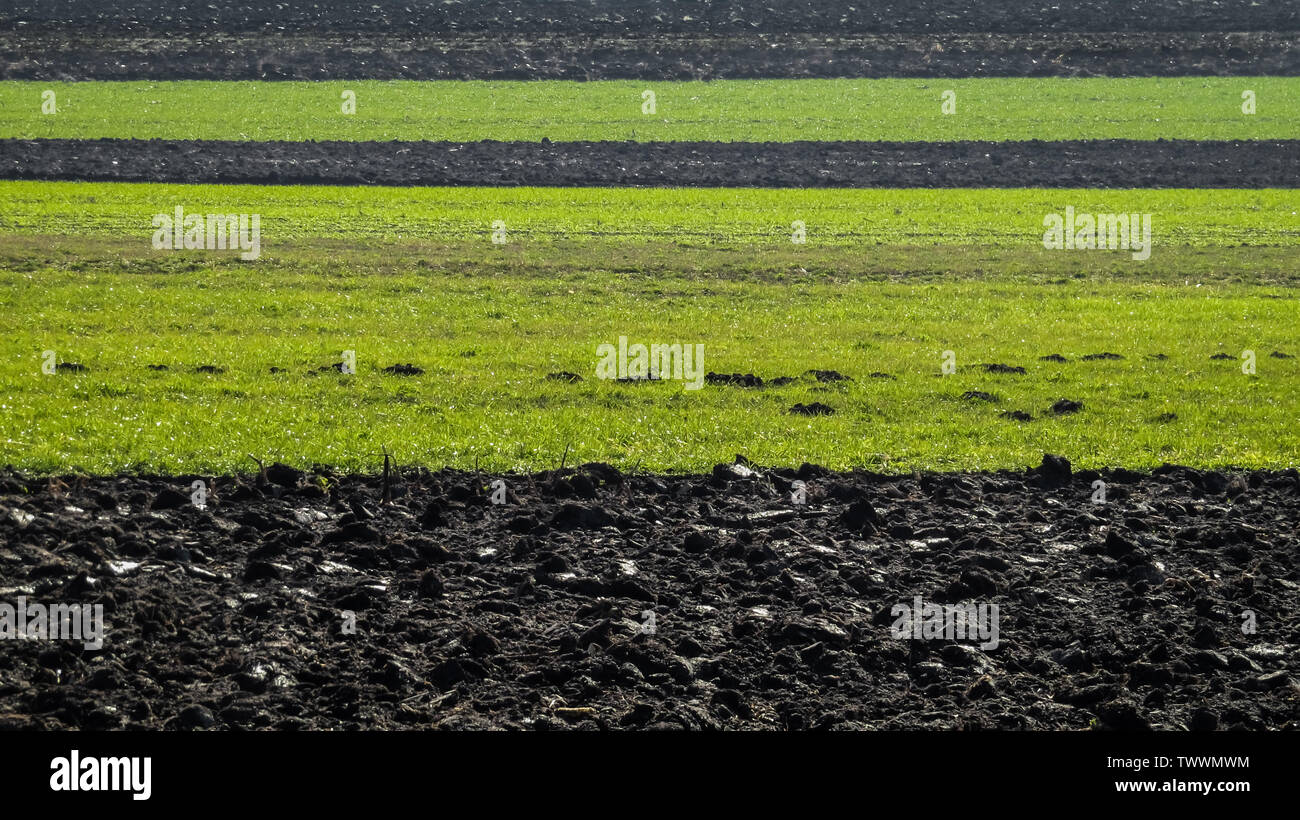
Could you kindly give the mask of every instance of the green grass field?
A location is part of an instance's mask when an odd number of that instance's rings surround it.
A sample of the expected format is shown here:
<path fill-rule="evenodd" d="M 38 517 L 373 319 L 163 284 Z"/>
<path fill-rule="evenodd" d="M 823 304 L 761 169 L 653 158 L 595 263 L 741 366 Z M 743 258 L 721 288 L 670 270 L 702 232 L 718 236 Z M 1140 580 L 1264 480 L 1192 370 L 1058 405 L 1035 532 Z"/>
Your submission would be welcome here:
<path fill-rule="evenodd" d="M 788 141 L 797 140 L 897 140 L 901 141 L 1071 139 L 1285 139 L 1300 136 L 1300 77 L 1199 78 L 1031 78 L 715 81 L 711 82 L 547 81 L 517 82 L 452 81 L 262 82 L 0 82 L 0 138 L 137 138 L 252 140 L 638 140 Z M 956 113 L 943 114 L 940 95 L 948 89 L 956 92 Z M 1256 93 L 1256 114 L 1242 113 L 1242 92 Z M 42 92 L 54 91 L 55 114 L 42 114 Z M 344 89 L 355 92 L 355 114 L 342 113 Z M 643 114 L 643 90 L 655 92 L 655 114 Z"/>
<path fill-rule="evenodd" d="M 1291 467 L 1300 451 L 1300 358 L 1272 358 L 1273 350 L 1300 356 L 1296 271 L 1300 236 L 1292 191 L 881 191 L 406 189 L 0 183 L 0 463 L 41 472 L 246 471 L 257 458 L 374 470 L 385 447 L 403 464 L 525 470 L 592 460 L 656 470 L 699 470 L 742 453 L 756 462 L 903 470 L 1021 468 L 1045 451 L 1065 453 L 1081 466 L 1149 467 L 1167 461 L 1206 466 Z M 685 389 L 680 382 L 620 384 L 595 378 L 596 348 L 621 336 L 633 342 L 703 344 L 705 370 L 799 377 L 811 368 L 839 370 L 854 381 L 823 384 L 805 376 L 783 387 Z M 1042 214 L 1071 204 L 1081 209 L 1153 212 L 1156 243 L 1147 263 L 1118 251 L 1047 251 L 1040 246 Z M 243 263 L 231 253 L 153 251 L 148 216 L 179 204 L 194 212 L 261 212 L 263 258 Z M 344 349 L 357 352 L 358 374 L 309 373 L 339 360 Z M 46 349 L 90 371 L 43 375 Z M 791 405 L 819 401 L 834 407 L 832 417 L 791 416 Z M 1061 397 L 1085 402 L 1079 414 L 1055 417 L 1047 409 Z M 403 361 L 422 366 L 421 377 L 388 376 L 380 368 Z M 1024 376 L 985 374 L 982 362 L 1025 366 Z M 807 220 L 809 244 L 791 244 L 788 222 Z M 508 244 L 489 242 L 491 220 L 508 224 Z M 1258 356 L 1256 374 L 1243 374 L 1239 355 L 1248 348 Z M 996 405 L 960 398 L 969 389 L 994 393 Z M 957 374 L 940 375 L 944 350 L 956 354 Z M 581 374 L 576 385 L 546 379 L 557 370 Z M 1002 410 L 1027 410 L 1030 423 L 1000 418 Z M 1122 361 L 1081 361 L 1081 355 L 1119 353 Z M 1053 352 L 1071 359 L 1063 365 L 1038 360 Z M 204 363 L 225 368 L 223 374 L 194 373 Z"/>
<path fill-rule="evenodd" d="M 1041 250 L 1044 216 L 1072 206 L 1079 212 L 1152 213 L 1155 266 L 1165 251 L 1188 248 L 1295 247 L 1300 243 L 1300 197 L 1291 189 L 1211 190 L 948 189 L 824 189 L 420 188 L 148 184 L 0 181 L 0 232 L 133 237 L 149 242 L 152 216 L 181 206 L 190 213 L 259 213 L 265 254 L 275 254 L 277 244 L 288 240 L 322 238 L 356 242 L 423 240 L 487 242 L 495 220 L 505 222 L 508 239 L 538 243 L 565 241 L 751 248 L 791 246 L 792 222 L 804 222 L 810 248 L 829 246 L 855 249 L 864 256 L 903 246 L 962 245 Z"/>

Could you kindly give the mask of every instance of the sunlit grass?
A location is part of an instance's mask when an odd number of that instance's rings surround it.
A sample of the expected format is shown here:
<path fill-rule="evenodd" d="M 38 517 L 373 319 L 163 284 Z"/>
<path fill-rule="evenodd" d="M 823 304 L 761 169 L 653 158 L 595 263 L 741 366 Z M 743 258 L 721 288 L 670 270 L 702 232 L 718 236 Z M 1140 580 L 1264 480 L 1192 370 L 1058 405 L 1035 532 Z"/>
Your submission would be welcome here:
<path fill-rule="evenodd" d="M 680 245 L 753 249 L 782 248 L 811 253 L 829 246 L 856 249 L 864 261 L 902 245 L 976 245 L 995 249 L 1042 250 L 1045 214 L 1065 212 L 1152 213 L 1154 266 L 1167 251 L 1189 248 L 1300 245 L 1300 197 L 1294 189 L 1211 190 L 1197 189 L 891 189 L 541 188 L 203 185 L 174 184 L 0 181 L 0 233 L 137 238 L 147 249 L 155 213 L 171 215 L 179 205 L 188 213 L 259 213 L 264 254 L 275 255 L 277 246 L 294 239 L 335 239 L 347 243 L 418 240 L 483 242 L 479 260 L 505 248 L 488 244 L 494 222 L 504 222 L 507 242 L 524 247 L 556 242 Z M 805 224 L 807 243 L 794 249 L 791 241 L 796 220 Z M 1076 253 L 1077 264 L 1091 264 Z"/>
<path fill-rule="evenodd" d="M 46 472 L 248 470 L 257 458 L 375 470 L 384 447 L 403 464 L 530 470 L 591 459 L 655 470 L 699 470 L 742 453 L 757 462 L 890 470 L 1019 468 L 1037 462 L 1043 451 L 1064 453 L 1083 466 L 1152 466 L 1167 461 L 1201 465 L 1286 466 L 1296 463 L 1300 359 L 1269 358 L 1273 350 L 1300 355 L 1297 292 L 1287 284 L 1250 284 L 1252 250 L 1183 251 L 1185 261 L 1214 258 L 1204 278 L 1186 283 L 1165 267 L 1144 268 L 1116 253 L 1097 275 L 1073 275 L 1067 253 L 1003 250 L 989 263 L 982 248 L 946 245 L 891 247 L 883 270 L 842 247 L 746 255 L 734 250 L 594 242 L 496 246 L 483 242 L 355 244 L 298 241 L 255 263 L 214 254 L 152 252 L 137 240 L 7 236 L 0 243 L 0 463 Z M 627 385 L 595 379 L 596 347 L 624 335 L 633 342 L 704 344 L 706 370 L 800 377 L 791 385 L 756 390 L 712 385 L 690 392 L 679 382 Z M 44 350 L 89 367 L 86 373 L 41 374 Z M 341 360 L 343 350 L 357 351 L 357 374 L 309 372 Z M 816 401 L 834 407 L 834 416 L 791 416 L 791 405 Z M 1083 413 L 1057 417 L 1047 410 L 1060 397 L 1084 401 Z M 824 384 L 803 375 L 810 368 L 839 370 L 853 381 Z M 403 361 L 425 368 L 421 377 L 389 377 L 380 369 Z M 986 374 L 983 362 L 1025 366 L 1025 376 Z M 1257 373 L 1243 375 L 1239 356 L 1245 348 L 1257 352 Z M 942 351 L 955 351 L 958 373 L 941 376 Z M 1000 418 L 1003 410 L 1026 410 L 1036 418 L 1027 424 Z M 967 389 L 999 396 L 995 405 L 960 398 Z M 576 385 L 546 379 L 557 370 L 581 374 Z M 1080 361 L 1083 354 L 1121 353 L 1122 361 Z M 192 372 L 203 363 L 226 369 L 219 375 Z M 1067 365 L 1039 361 L 1050 352 L 1064 354 Z"/>
<path fill-rule="evenodd" d="M 85 138 L 271 140 L 668 140 L 769 141 L 816 140 L 880 140 L 1283 139 L 1300 135 L 1300 77 L 1188 77 L 1184 78 L 1021 78 L 728 80 L 704 82 L 576 81 L 390 81 L 258 82 L 252 81 L 0 82 L 0 138 Z M 54 91 L 56 114 L 42 114 L 42 92 Z M 1242 113 L 1242 93 L 1255 92 L 1255 114 Z M 355 93 L 355 114 L 343 114 L 343 91 Z M 942 94 L 955 92 L 955 113 L 943 114 Z M 642 113 L 646 89 L 655 93 L 654 114 Z"/>

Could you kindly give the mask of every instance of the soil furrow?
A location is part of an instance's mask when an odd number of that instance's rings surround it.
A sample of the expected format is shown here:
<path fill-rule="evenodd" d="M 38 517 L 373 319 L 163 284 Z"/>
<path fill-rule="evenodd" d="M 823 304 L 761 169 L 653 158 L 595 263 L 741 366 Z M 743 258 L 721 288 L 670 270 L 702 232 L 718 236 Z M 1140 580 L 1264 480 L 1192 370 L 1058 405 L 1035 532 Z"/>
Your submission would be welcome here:
<path fill-rule="evenodd" d="M 647 143 L 625 142 L 263 142 L 135 140 L 10 140 L 0 140 L 0 178 L 211 183 L 388 185 L 787 187 L 816 188 L 850 187 L 1247 188 L 1300 186 L 1300 141 L 1191 141 L 933 142 Z"/>

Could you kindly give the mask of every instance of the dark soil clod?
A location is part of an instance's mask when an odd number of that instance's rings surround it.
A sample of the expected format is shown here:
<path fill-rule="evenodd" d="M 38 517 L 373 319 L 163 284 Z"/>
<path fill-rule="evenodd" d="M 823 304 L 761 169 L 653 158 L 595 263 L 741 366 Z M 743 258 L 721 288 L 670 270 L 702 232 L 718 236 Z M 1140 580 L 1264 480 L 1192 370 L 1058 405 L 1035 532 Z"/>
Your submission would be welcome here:
<path fill-rule="evenodd" d="M 165 371 L 169 370 L 169 366 L 164 364 L 147 364 L 146 368 L 153 371 Z"/>
<path fill-rule="evenodd" d="M 1216 353 L 1209 358 L 1212 360 L 1235 360 L 1236 357 L 1230 354 L 1226 353 Z"/>
<path fill-rule="evenodd" d="M 1054 403 L 1051 408 L 1051 412 L 1058 415 L 1077 413 L 1083 409 L 1083 402 L 1076 401 L 1063 398 Z"/>
<path fill-rule="evenodd" d="M 814 402 L 809 404 L 798 403 L 791 407 L 789 412 L 793 414 L 810 416 L 827 415 L 832 415 L 835 411 L 829 406 L 819 402 Z"/>
<path fill-rule="evenodd" d="M 975 390 L 971 390 L 963 393 L 960 397 L 965 400 L 978 400 L 993 403 L 999 402 L 999 398 L 995 395 L 984 391 Z"/>
<path fill-rule="evenodd" d="M 753 374 L 722 374 L 711 372 L 705 374 L 705 383 L 745 387 L 763 387 L 763 379 Z"/>
<path fill-rule="evenodd" d="M 1110 360 L 1123 360 L 1125 356 L 1110 352 L 1101 352 L 1103 353 L 1088 354 L 1081 357 L 1082 360 L 1087 361 Z"/>
<path fill-rule="evenodd" d="M 277 462 L 266 468 L 265 473 L 268 480 L 272 483 L 286 487 L 296 487 L 302 480 L 304 476 L 303 471 L 288 465 Z"/>
<path fill-rule="evenodd" d="M 839 521 L 843 526 L 852 531 L 860 531 L 875 532 L 886 523 L 884 518 L 874 506 L 864 497 L 851 504 L 841 515 Z"/>
<path fill-rule="evenodd" d="M 851 381 L 852 379 L 834 370 L 826 370 L 810 369 L 803 375 L 812 375 L 818 382 L 828 382 Z"/>
<path fill-rule="evenodd" d="M 382 369 L 382 372 L 389 375 L 410 376 L 416 376 L 424 374 L 424 370 L 416 365 L 409 363 L 402 364 L 398 363 Z"/>
<path fill-rule="evenodd" d="M 224 368 L 214 365 L 200 365 L 194 369 L 194 373 L 207 374 L 222 374 L 226 372 Z"/>
<path fill-rule="evenodd" d="M 1012 366 L 999 363 L 981 364 L 986 372 L 996 374 L 1003 374 L 1026 375 L 1026 369 L 1021 366 Z"/>
<path fill-rule="evenodd" d="M 1040 466 L 1029 471 L 1033 475 L 1052 485 L 1061 485 L 1069 482 L 1072 477 L 1072 468 L 1069 459 L 1062 456 L 1044 453 Z"/>
<path fill-rule="evenodd" d="M 89 368 L 79 363 L 71 362 L 59 362 L 56 366 L 56 370 L 62 372 L 88 372 Z"/>
<path fill-rule="evenodd" d="M 177 509 L 191 503 L 190 496 L 173 488 L 168 487 L 162 489 L 154 498 L 149 507 L 154 510 L 168 510 Z"/>
<path fill-rule="evenodd" d="M 1028 413 L 1018 410 L 1009 410 L 999 413 L 1000 417 L 1023 422 L 1032 421 L 1032 416 Z"/>
<path fill-rule="evenodd" d="M 1058 354 L 1051 354 L 1040 357 L 1040 361 L 1045 361 L 1059 363 L 1068 363 L 1068 359 L 1062 355 Z"/>
<path fill-rule="evenodd" d="M 560 381 L 570 383 L 576 383 L 582 381 L 581 375 L 566 371 L 560 371 L 547 374 L 547 380 Z"/>

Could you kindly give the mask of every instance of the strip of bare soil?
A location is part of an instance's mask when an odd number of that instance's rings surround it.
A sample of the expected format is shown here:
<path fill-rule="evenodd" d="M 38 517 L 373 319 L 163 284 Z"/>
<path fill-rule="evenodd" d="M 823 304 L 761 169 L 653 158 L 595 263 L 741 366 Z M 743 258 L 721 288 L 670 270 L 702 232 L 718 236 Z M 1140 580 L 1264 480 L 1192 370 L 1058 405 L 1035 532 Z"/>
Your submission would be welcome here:
<path fill-rule="evenodd" d="M 274 466 L 258 477 L 207 478 L 207 507 L 192 505 L 192 476 L 40 479 L 0 475 L 0 603 L 10 607 L 71 603 L 103 606 L 104 644 L 95 652 L 78 640 L 5 640 L 0 656 L 0 727 L 19 728 L 925 728 L 1296 729 L 1300 724 L 1300 582 L 1294 536 L 1300 517 L 1300 477 L 1296 471 L 1221 473 L 1166 466 L 1150 474 L 1073 472 L 1066 460 L 1050 456 L 1031 472 L 897 476 L 721 465 L 705 476 L 625 475 L 600 463 L 528 476 L 408 471 L 385 492 L 382 479 Z M 918 638 L 896 606 L 913 607 L 926 604 L 984 606 L 997 636 Z M 1097 479 L 1106 481 L 1106 503 L 1094 503 Z M 796 480 L 806 481 L 804 504 L 795 503 Z"/>
<path fill-rule="evenodd" d="M 956 34 L 727 34 L 482 34 L 399 36 L 369 33 L 348 34 L 278 33 L 146 35 L 86 34 L 80 31 L 33 32 L 0 30 L 0 80 L 153 80 L 562 79 L 586 81 L 604 79 L 683 80 L 781 78 L 1047 76 L 1290 76 L 1300 73 L 1300 34 L 1263 32 Z"/>
<path fill-rule="evenodd" d="M 1027 32 L 1295 31 L 1300 29 L 1300 10 L 1292 0 L 1092 0 L 1084 3 L 1053 0 L 878 0 L 847 4 L 839 0 L 453 0 L 415 3 L 408 0 L 285 0 L 275 3 L 222 0 L 176 4 L 139 0 L 9 0 L 0 12 L 0 28 L 39 30 L 88 29 L 99 33 L 144 31 L 169 35 L 192 31 L 226 32 L 263 30 L 418 33 L 485 32 L 685 32 L 708 33 L 842 32 L 846 33 Z"/>
<path fill-rule="evenodd" d="M 1156 187 L 1247 188 L 1300 186 L 1300 141 L 1201 141 L 851 142 L 730 143 L 716 142 L 639 143 L 635 142 L 270 142 L 131 140 L 0 140 L 0 178 L 211 183 L 546 186 L 851 187 Z"/>

